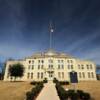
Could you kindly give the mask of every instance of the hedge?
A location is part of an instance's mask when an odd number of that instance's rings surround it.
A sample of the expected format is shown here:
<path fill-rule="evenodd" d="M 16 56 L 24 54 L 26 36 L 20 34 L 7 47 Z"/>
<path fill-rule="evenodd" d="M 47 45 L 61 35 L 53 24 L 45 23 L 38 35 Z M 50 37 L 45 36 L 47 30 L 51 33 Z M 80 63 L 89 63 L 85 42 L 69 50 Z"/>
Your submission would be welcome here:
<path fill-rule="evenodd" d="M 41 83 L 36 84 L 36 87 L 32 88 L 32 90 L 26 93 L 26 100 L 35 100 L 38 94 L 39 94 L 43 87 L 43 82 L 39 82 Z"/>
<path fill-rule="evenodd" d="M 62 100 L 70 100 L 68 99 L 73 100 L 91 100 L 91 98 L 90 94 L 85 92 L 81 90 L 76 90 L 78 91 L 73 90 L 69 90 L 67 91 L 62 87 L 61 86 L 59 83 L 56 83 L 56 87 L 58 94 L 59 98 Z"/>
<path fill-rule="evenodd" d="M 53 80 L 53 83 L 59 83 L 61 85 L 69 85 L 69 82 L 67 81 L 58 81 L 55 77 Z"/>

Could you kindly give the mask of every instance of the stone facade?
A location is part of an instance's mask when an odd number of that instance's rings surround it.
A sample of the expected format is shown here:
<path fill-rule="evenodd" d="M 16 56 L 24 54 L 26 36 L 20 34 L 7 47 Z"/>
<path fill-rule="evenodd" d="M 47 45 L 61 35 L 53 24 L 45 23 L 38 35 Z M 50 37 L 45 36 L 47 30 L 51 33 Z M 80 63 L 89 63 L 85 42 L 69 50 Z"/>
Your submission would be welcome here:
<path fill-rule="evenodd" d="M 21 78 L 17 78 L 17 80 L 26 81 L 30 81 L 34 80 L 37 81 L 41 81 L 45 78 L 47 78 L 49 80 L 53 80 L 53 78 L 56 78 L 61 81 L 70 81 L 70 74 L 68 74 L 72 71 L 78 72 L 77 73 L 78 77 L 78 81 L 94 80 L 98 80 L 96 78 L 96 66 L 93 62 L 89 61 L 83 61 L 73 57 L 64 53 L 60 53 L 56 52 L 53 50 L 49 50 L 47 51 L 42 53 L 40 52 L 41 53 L 36 53 L 34 54 L 30 57 L 28 57 L 22 60 L 16 61 L 15 60 L 11 61 L 7 61 L 6 63 L 6 67 L 5 72 L 4 81 L 10 81 L 11 79 L 9 75 L 8 68 L 13 64 L 20 63 L 24 65 L 25 69 L 24 76 Z"/>

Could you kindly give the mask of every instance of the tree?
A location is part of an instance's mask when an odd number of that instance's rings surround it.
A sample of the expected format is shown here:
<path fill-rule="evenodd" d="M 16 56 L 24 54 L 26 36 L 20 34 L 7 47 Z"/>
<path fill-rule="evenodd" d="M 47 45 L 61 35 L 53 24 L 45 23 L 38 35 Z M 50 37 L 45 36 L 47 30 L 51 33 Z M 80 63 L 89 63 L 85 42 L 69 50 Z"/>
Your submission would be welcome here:
<path fill-rule="evenodd" d="M 24 66 L 22 64 L 18 63 L 16 64 L 14 64 L 9 67 L 9 75 L 12 77 L 10 78 L 14 77 L 15 79 L 16 82 L 16 78 L 20 77 L 20 79 L 23 75 L 24 73 Z"/>
<path fill-rule="evenodd" d="M 4 76 L 4 63 L 0 62 L 0 80 L 3 80 Z"/>

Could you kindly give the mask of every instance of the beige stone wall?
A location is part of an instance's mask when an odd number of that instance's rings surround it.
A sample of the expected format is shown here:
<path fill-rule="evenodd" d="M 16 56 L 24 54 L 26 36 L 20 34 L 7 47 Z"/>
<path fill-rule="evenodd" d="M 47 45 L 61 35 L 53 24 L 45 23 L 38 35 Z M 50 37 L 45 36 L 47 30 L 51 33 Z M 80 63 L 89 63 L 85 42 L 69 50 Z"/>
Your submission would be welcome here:
<path fill-rule="evenodd" d="M 43 80 L 45 77 L 49 79 L 47 80 L 53 80 L 54 76 L 55 77 L 59 80 L 62 81 L 66 81 L 64 80 L 70 81 L 69 73 L 72 71 L 76 71 L 78 75 L 78 79 L 79 81 L 92 80 L 96 80 L 96 67 L 94 63 L 89 61 L 84 61 L 78 60 L 74 58 L 66 58 L 50 57 L 46 57 L 42 58 L 35 58 L 31 59 L 33 58 L 30 59 L 28 58 L 24 60 L 20 61 L 7 61 L 6 69 L 5 72 L 4 81 L 10 81 L 10 76 L 8 79 L 7 75 L 8 77 L 8 71 L 9 65 L 16 64 L 16 63 L 20 63 L 24 65 L 25 69 L 24 75 L 20 80 L 19 78 L 16 80 L 26 81 L 30 81 L 34 80 L 39 81 Z M 29 79 L 28 77 L 28 73 L 31 73 L 29 74 L 33 73 L 33 77 L 31 79 L 31 75 Z M 49 72 L 53 72 L 53 76 L 51 78 L 48 73 Z M 87 69 L 87 65 L 92 65 L 92 68 Z M 53 65 L 53 68 L 50 69 L 49 66 L 50 64 Z M 37 73 L 40 73 L 40 78 L 36 78 L 38 77 Z M 81 78 L 79 75 L 79 73 L 83 73 L 86 75 L 81 74 Z M 41 73 L 43 73 L 43 78 L 41 78 Z M 90 73 L 90 78 L 88 77 L 88 73 Z M 92 78 L 91 73 L 93 73 L 93 77 Z M 51 59 L 54 62 L 50 62 Z M 43 59 L 44 63 L 41 62 Z M 39 66 L 40 65 L 40 68 L 38 68 Z M 31 61 L 30 63 L 28 62 Z M 33 65 L 33 70 L 32 68 Z M 40 59 L 40 63 L 39 62 Z M 79 66 L 80 64 L 80 68 Z M 35 62 L 32 62 L 33 61 Z M 41 68 L 42 67 L 44 68 Z M 82 68 L 83 67 L 85 68 Z M 86 77 L 83 77 L 84 76 Z"/>

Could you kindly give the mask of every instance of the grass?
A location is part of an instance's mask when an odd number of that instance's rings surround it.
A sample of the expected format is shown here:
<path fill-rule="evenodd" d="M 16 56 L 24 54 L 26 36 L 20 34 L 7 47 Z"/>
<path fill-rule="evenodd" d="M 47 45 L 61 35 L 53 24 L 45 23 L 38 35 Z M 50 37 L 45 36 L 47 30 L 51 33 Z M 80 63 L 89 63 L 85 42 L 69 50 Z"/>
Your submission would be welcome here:
<path fill-rule="evenodd" d="M 76 85 L 76 89 L 84 90 L 85 92 L 89 92 L 91 95 L 93 99 L 94 100 L 100 100 L 100 81 L 87 81 L 85 82 L 80 82 L 77 84 Z M 67 87 L 68 89 L 72 89 L 74 87 L 72 85 L 68 85 L 63 87 L 66 89 Z"/>
<path fill-rule="evenodd" d="M 25 100 L 27 90 L 28 91 L 32 89 L 30 88 L 34 87 L 28 83 L 30 82 L 6 82 L 0 81 L 0 100 Z"/>
<path fill-rule="evenodd" d="M 25 100 L 25 95 L 27 91 L 31 90 L 31 89 L 33 86 L 28 83 L 30 82 L 6 82 L 0 81 L 0 100 Z M 89 92 L 94 99 L 95 100 L 100 100 L 100 81 L 88 81 L 84 82 L 80 82 L 76 85 L 76 89 L 80 89 L 86 91 L 84 92 Z M 66 89 L 67 88 L 72 89 L 72 85 L 68 85 L 63 87 Z"/>

